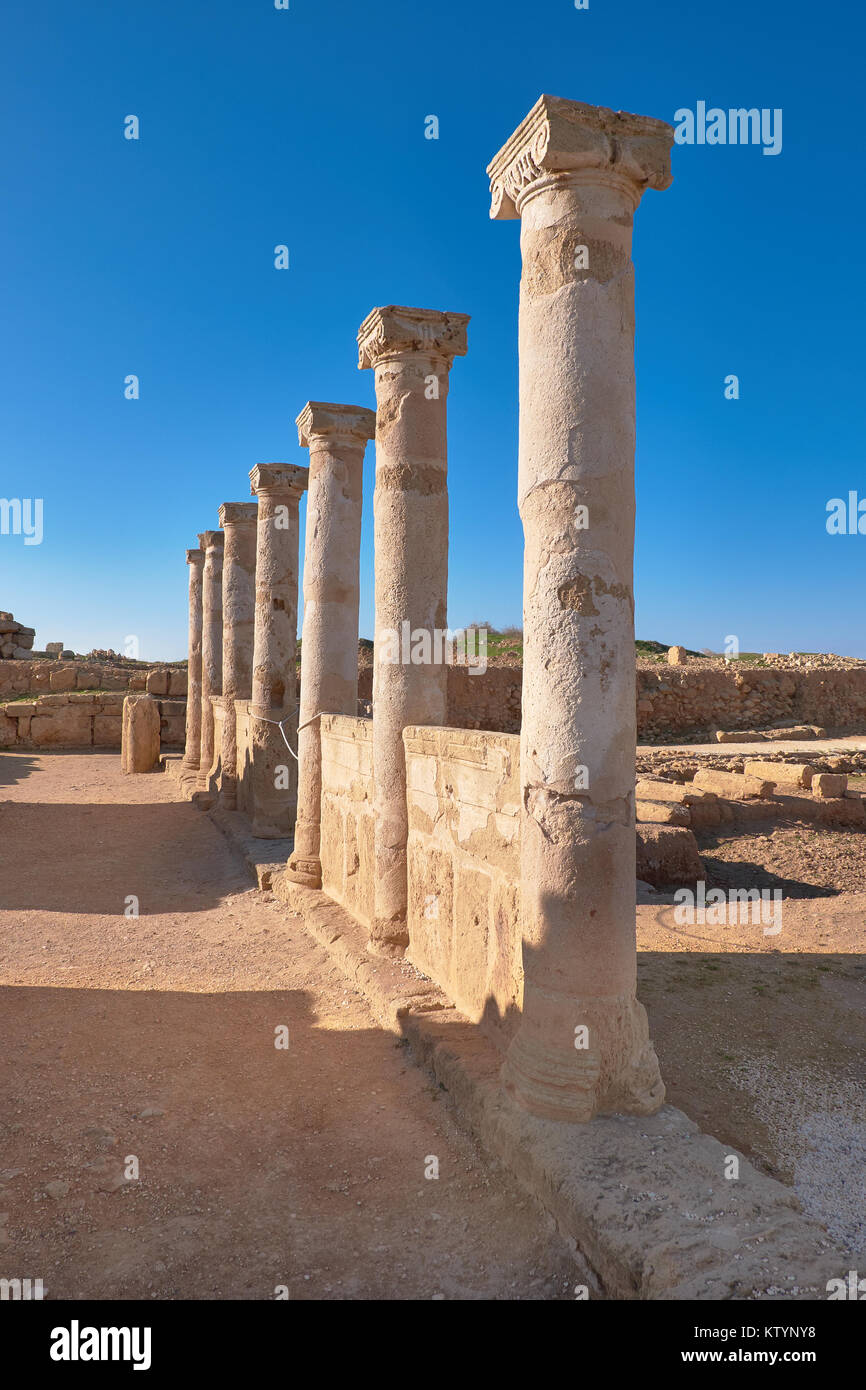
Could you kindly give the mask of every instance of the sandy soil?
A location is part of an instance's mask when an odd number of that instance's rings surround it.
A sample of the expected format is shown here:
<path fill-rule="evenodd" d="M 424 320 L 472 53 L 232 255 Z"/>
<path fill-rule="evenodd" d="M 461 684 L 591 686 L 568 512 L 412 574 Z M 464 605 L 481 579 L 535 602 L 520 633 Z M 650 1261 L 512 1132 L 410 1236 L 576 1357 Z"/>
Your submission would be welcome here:
<path fill-rule="evenodd" d="M 285 1284 L 292 1299 L 566 1299 L 581 1276 L 571 1251 L 541 1210 L 499 1166 L 487 1162 L 451 1119 L 446 1094 L 409 1060 L 404 1044 L 375 1026 L 363 1001 L 281 906 L 251 887 L 244 867 L 215 827 L 161 774 L 123 779 L 116 754 L 0 754 L 0 1118 L 0 1276 L 42 1278 L 49 1298 L 269 1299 Z M 289 1049 L 275 1048 L 275 1029 L 288 1027 Z M 431 1156 L 438 1158 L 439 1179 L 425 1179 Z M 138 898 L 139 916 L 125 916 L 131 894 Z M 135 1157 L 140 1177 L 124 1178 Z"/>
<path fill-rule="evenodd" d="M 866 1051 L 866 957 L 863 953 L 866 892 L 823 898 L 781 900 L 781 933 L 766 937 L 760 924 L 678 926 L 672 905 L 638 906 L 638 990 L 647 1010 L 669 1100 L 716 1137 L 745 1153 L 765 1172 L 793 1186 L 805 1210 L 823 1222 L 855 1254 L 866 1260 L 866 1077 L 862 1060 Z"/>

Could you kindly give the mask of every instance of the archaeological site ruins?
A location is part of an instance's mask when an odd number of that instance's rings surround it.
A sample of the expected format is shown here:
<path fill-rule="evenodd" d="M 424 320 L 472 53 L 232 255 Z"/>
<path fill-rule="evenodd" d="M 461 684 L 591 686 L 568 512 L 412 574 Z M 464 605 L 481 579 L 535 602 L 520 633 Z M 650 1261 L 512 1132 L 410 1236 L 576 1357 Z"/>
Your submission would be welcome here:
<path fill-rule="evenodd" d="M 671 185 L 672 126 L 661 120 L 542 95 L 489 163 L 491 219 L 520 221 L 519 442 L 515 500 L 524 535 L 522 631 L 482 664 L 465 631 L 449 631 L 448 401 L 473 350 L 472 303 L 456 309 L 377 304 L 357 327 L 358 396 L 348 403 L 305 398 L 329 390 L 314 379 L 298 383 L 296 430 L 305 463 L 247 460 L 231 498 L 201 497 L 201 531 L 188 550 L 188 660 L 150 665 L 79 657 L 55 642 L 33 655 L 34 632 L 0 612 L 0 748 L 22 760 L 50 752 L 114 751 L 132 798 L 159 784 L 159 808 L 224 836 L 273 912 L 264 959 L 297 923 L 385 1031 L 448 1098 L 459 1123 L 574 1244 L 587 1298 L 813 1300 L 865 1250 L 861 1215 L 846 1214 L 842 1177 L 797 1183 L 782 1140 L 727 1100 L 720 1026 L 747 962 L 761 958 L 748 1006 L 766 1031 L 800 1027 L 784 972 L 839 970 L 833 1004 L 843 1021 L 856 958 L 866 814 L 866 661 L 758 653 L 753 659 L 634 647 L 635 419 L 633 218 Z M 359 647 L 364 456 L 373 449 L 374 636 Z M 690 971 L 704 971 L 688 1048 L 678 1032 Z M 774 1080 L 742 1071 L 736 1084 L 770 1095 Z M 795 893 L 794 849 L 815 871 Z M 838 903 L 818 930 L 814 904 Z"/>

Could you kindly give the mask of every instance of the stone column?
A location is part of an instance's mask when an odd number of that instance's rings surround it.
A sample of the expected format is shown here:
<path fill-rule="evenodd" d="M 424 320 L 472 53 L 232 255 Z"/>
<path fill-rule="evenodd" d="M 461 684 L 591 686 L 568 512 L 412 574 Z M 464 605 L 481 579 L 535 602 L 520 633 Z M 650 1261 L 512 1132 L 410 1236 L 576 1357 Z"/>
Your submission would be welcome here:
<path fill-rule="evenodd" d="M 189 621 L 186 734 L 183 771 L 197 772 L 199 765 L 201 737 L 202 630 L 202 603 L 204 552 L 200 549 L 190 549 L 185 552 L 189 571 Z"/>
<path fill-rule="evenodd" d="M 199 534 L 198 538 L 205 555 L 203 574 L 202 609 L 201 735 L 198 780 L 198 788 L 206 791 L 214 753 L 214 719 L 212 698 L 221 694 L 222 672 L 222 640 L 223 636 L 222 603 L 223 533 L 217 529 Z"/>
<path fill-rule="evenodd" d="M 374 727 L 375 917 L 368 949 L 378 954 L 400 955 L 407 944 L 407 836 L 406 777 L 402 729 L 408 725 L 443 725 L 447 706 L 447 669 L 443 660 L 424 660 L 426 643 L 436 656 L 434 633 L 446 630 L 448 525 L 446 415 L 449 374 L 454 357 L 466 353 L 468 315 L 394 306 L 374 309 L 359 330 L 360 368 L 374 368 L 377 406 L 374 520 L 376 633 L 373 696 Z M 421 661 L 411 660 L 412 649 Z"/>
<path fill-rule="evenodd" d="M 251 756 L 249 792 L 246 796 L 254 834 L 264 838 L 289 837 L 295 821 L 297 794 L 297 765 L 275 724 L 282 720 L 290 744 L 296 751 L 297 731 L 297 673 L 296 669 L 299 541 L 299 501 L 307 485 L 308 469 L 286 464 L 258 464 L 250 473 L 251 491 L 257 498 L 256 602 L 251 706 Z"/>
<path fill-rule="evenodd" d="M 225 535 L 223 570 L 223 641 L 222 690 L 224 718 L 221 753 L 220 802 L 227 809 L 235 809 L 237 790 L 237 744 L 235 700 L 251 698 L 255 608 L 255 581 L 258 509 L 256 503 L 224 503 L 219 509 L 219 519 Z"/>
<path fill-rule="evenodd" d="M 298 746 L 298 796 L 294 848 L 288 866 L 289 877 L 310 887 L 321 887 L 320 834 L 321 788 L 321 747 L 319 713 L 357 714 L 359 585 L 363 461 L 366 444 L 375 434 L 376 413 L 363 407 L 308 402 L 297 420 L 300 446 L 310 450 L 309 482 L 305 533 L 304 604 Z"/>
<path fill-rule="evenodd" d="M 489 166 L 493 218 L 521 218 L 519 507 L 525 534 L 523 704 L 521 740 L 521 907 L 525 979 L 522 1019 L 502 1069 L 505 1087 L 526 1110 L 551 1119 L 582 1121 L 599 1112 L 651 1113 L 663 1103 L 664 1090 L 643 1007 L 636 1001 L 635 884 L 635 662 L 633 617 L 634 411 L 632 216 L 646 187 L 668 188 L 672 129 L 664 122 L 544 96 Z"/>

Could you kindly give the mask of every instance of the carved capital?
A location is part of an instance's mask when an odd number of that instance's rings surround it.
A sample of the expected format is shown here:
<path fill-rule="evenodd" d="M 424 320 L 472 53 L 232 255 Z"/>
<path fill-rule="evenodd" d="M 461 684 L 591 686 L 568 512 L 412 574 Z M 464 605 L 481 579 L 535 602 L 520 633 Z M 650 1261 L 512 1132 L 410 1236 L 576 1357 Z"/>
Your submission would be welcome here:
<path fill-rule="evenodd" d="M 520 217 L 521 200 L 538 180 L 558 177 L 582 180 L 605 177 L 629 186 L 636 206 L 646 187 L 662 190 L 671 185 L 670 150 L 673 143 L 673 127 L 662 121 L 543 94 L 487 168 L 491 192 L 491 218 L 504 219 Z"/>
<path fill-rule="evenodd" d="M 224 544 L 224 533 L 220 530 L 211 530 L 199 534 L 198 538 L 201 548 L 205 551 L 212 549 L 221 549 Z"/>
<path fill-rule="evenodd" d="M 343 442 L 362 447 L 375 435 L 376 412 L 366 407 L 309 401 L 296 419 L 300 447 L 309 447 L 315 437 L 323 437 L 333 442 Z"/>
<path fill-rule="evenodd" d="M 186 549 L 186 563 L 192 565 L 203 564 L 204 560 L 204 551 L 201 549 Z"/>
<path fill-rule="evenodd" d="M 309 470 L 304 467 L 282 463 L 257 464 L 249 473 L 251 493 L 256 496 L 261 495 L 287 500 L 299 500 L 308 485 Z"/>
<path fill-rule="evenodd" d="M 223 503 L 219 509 L 219 520 L 222 527 L 233 524 L 242 523 L 256 523 L 258 510 L 256 503 Z"/>
<path fill-rule="evenodd" d="M 359 354 L 359 368 L 373 368 L 382 359 L 416 353 L 441 357 L 450 365 L 454 357 L 465 355 L 467 351 L 467 325 L 471 316 L 454 312 L 436 311 L 392 305 L 374 309 L 363 322 L 358 334 Z"/>

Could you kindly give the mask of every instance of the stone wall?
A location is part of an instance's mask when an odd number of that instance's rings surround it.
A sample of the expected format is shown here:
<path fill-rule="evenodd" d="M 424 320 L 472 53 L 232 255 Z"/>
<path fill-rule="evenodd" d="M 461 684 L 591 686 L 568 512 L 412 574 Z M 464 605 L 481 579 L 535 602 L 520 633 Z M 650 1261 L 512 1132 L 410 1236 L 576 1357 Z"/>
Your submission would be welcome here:
<path fill-rule="evenodd" d="M 639 740 L 711 737 L 715 730 L 751 729 L 783 722 L 819 725 L 832 733 L 866 733 L 866 668 L 790 670 L 745 666 L 738 669 L 734 663 L 727 667 L 707 666 L 706 670 L 682 670 L 668 666 L 637 670 L 636 691 Z M 521 667 L 491 667 L 482 675 L 471 676 L 464 666 L 449 669 L 448 692 L 448 720 L 453 726 L 516 733 L 520 730 Z"/>
<path fill-rule="evenodd" d="M 123 699 L 126 691 L 104 691 L 92 692 L 70 691 L 34 696 L 33 700 L 21 699 L 0 703 L 0 748 L 13 749 L 56 748 L 83 748 L 120 749 Z M 161 743 L 164 748 L 175 748 L 184 746 L 186 702 L 182 700 L 158 699 L 161 724 Z"/>
<path fill-rule="evenodd" d="M 520 742 L 518 736 L 428 727 L 405 729 L 408 811 L 409 959 L 422 972 L 437 982 L 460 1011 L 504 1044 L 510 1035 L 522 1004 L 522 961 L 519 913 Z"/>
<path fill-rule="evenodd" d="M 186 697 L 187 681 L 186 667 L 120 667 L 85 661 L 54 661 L 45 659 L 0 661 L 0 698 L 54 692 L 79 691 L 145 691 L 159 697 Z"/>
<path fill-rule="evenodd" d="M 321 717 L 322 775 L 321 816 L 321 854 L 323 890 L 369 929 L 374 911 L 373 804 L 372 754 L 373 750 L 372 720 L 348 716 L 326 715 Z"/>

